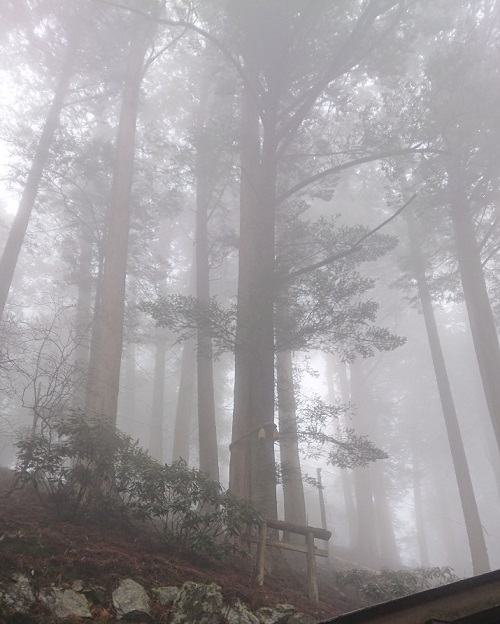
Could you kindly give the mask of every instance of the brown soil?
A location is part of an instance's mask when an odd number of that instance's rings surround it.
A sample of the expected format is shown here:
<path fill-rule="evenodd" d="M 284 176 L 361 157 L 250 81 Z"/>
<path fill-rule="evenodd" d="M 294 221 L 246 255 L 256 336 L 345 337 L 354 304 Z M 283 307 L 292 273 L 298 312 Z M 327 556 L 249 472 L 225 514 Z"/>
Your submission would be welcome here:
<path fill-rule="evenodd" d="M 119 526 L 104 522 L 69 523 L 56 518 L 42 503 L 33 489 L 18 490 L 7 496 L 12 480 L 12 473 L 0 468 L 0 583 L 9 581 L 14 573 L 22 573 L 33 578 L 35 587 L 43 588 L 80 579 L 89 586 L 103 587 L 106 598 L 101 606 L 95 609 L 96 622 L 110 621 L 106 616 L 112 613 L 112 607 L 107 600 L 120 579 L 129 577 L 149 588 L 157 586 L 182 585 L 185 581 L 214 582 L 220 585 L 227 602 L 239 598 L 251 609 L 283 603 L 293 604 L 299 611 L 324 619 L 358 608 L 359 604 L 339 591 L 334 584 L 334 574 L 331 568 L 321 566 L 319 570 L 319 586 L 320 602 L 316 605 L 307 599 L 305 571 L 287 568 L 278 575 L 267 575 L 264 588 L 257 586 L 254 579 L 252 561 L 237 559 L 216 561 L 197 555 L 182 555 L 168 551 L 144 528 L 127 525 Z M 167 612 L 159 610 L 155 622 L 166 622 Z"/>

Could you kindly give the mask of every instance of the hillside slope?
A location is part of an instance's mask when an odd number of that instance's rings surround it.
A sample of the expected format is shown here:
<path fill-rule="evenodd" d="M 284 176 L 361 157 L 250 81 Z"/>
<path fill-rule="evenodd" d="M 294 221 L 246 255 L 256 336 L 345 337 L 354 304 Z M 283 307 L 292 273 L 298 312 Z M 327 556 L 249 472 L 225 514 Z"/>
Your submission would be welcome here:
<path fill-rule="evenodd" d="M 209 583 L 214 582 L 221 586 L 224 598 L 230 603 L 239 597 L 252 611 L 260 607 L 286 603 L 294 605 L 298 610 L 321 619 L 352 610 L 360 606 L 336 589 L 334 583 L 334 571 L 327 567 L 320 567 L 319 574 L 320 603 L 316 605 L 307 599 L 305 584 L 305 570 L 286 568 L 277 576 L 268 576 L 264 587 L 257 586 L 254 580 L 252 561 L 233 558 L 220 562 L 192 553 L 183 555 L 167 550 L 146 527 L 124 523 L 120 526 L 106 521 L 71 523 L 55 518 L 42 504 L 33 489 L 19 490 L 7 495 L 12 482 L 12 472 L 0 469 L 0 583 L 7 583 L 14 573 L 22 573 L 33 578 L 34 585 L 40 589 L 77 580 L 104 588 L 108 597 L 121 579 L 130 577 L 147 587 L 175 585 L 179 587 L 186 581 Z M 159 614 L 157 622 L 165 622 L 164 614 Z M 112 612 L 111 604 L 104 604 L 107 609 Z"/>

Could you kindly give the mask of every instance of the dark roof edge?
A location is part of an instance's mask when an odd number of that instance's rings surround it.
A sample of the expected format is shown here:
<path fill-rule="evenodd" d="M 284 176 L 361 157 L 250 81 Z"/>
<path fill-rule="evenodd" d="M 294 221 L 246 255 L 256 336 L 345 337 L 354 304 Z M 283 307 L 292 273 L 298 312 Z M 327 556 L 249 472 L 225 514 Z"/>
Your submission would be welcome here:
<path fill-rule="evenodd" d="M 500 569 L 490 572 L 419 592 L 367 607 L 338 616 L 328 620 L 323 620 L 317 624 L 353 624 L 360 622 L 367 622 L 376 617 L 406 609 L 424 602 L 430 602 L 439 598 L 448 596 L 494 582 L 500 581 Z"/>

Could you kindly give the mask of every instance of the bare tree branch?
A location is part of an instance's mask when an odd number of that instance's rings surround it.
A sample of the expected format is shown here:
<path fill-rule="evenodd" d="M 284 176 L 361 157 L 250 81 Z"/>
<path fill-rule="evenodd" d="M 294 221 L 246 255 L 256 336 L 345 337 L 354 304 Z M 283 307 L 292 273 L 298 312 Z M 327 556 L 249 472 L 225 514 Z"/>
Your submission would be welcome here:
<path fill-rule="evenodd" d="M 443 153 L 442 150 L 431 148 L 403 148 L 403 149 L 372 154 L 348 161 L 344 163 L 330 167 L 298 183 L 291 188 L 280 195 L 276 200 L 277 205 L 281 203 L 299 191 L 305 188 L 311 184 L 324 178 L 329 176 L 333 176 L 347 169 L 378 160 L 406 155 L 417 154 L 430 154 Z"/>

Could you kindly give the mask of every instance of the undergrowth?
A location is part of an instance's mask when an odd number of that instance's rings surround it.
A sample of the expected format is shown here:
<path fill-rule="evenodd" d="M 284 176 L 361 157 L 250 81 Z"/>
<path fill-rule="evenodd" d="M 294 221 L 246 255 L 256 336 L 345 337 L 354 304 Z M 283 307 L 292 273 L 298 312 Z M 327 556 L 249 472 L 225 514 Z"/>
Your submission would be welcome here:
<path fill-rule="evenodd" d="M 351 570 L 337 573 L 337 581 L 340 586 L 347 586 L 355 588 L 359 594 L 370 602 L 382 602 L 429 589 L 459 580 L 450 567 L 422 567 L 410 570 L 382 570 L 377 572 L 358 568 Z"/>
<path fill-rule="evenodd" d="M 199 551 L 217 558 L 242 552 L 238 536 L 262 519 L 249 501 L 238 499 L 200 471 L 188 468 L 185 462 L 179 461 L 169 465 L 161 465 L 127 435 L 98 419 L 88 420 L 79 413 L 73 413 L 66 418 L 44 427 L 41 432 L 27 435 L 18 441 L 15 487 L 20 488 L 32 484 L 43 502 L 51 508 L 58 516 L 71 521 L 79 521 L 86 518 L 101 518 L 112 515 L 140 519 L 151 524 L 163 541 L 174 549 Z"/>

